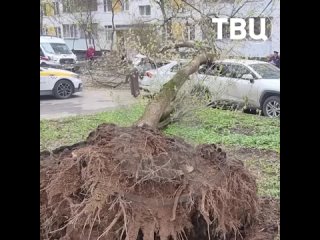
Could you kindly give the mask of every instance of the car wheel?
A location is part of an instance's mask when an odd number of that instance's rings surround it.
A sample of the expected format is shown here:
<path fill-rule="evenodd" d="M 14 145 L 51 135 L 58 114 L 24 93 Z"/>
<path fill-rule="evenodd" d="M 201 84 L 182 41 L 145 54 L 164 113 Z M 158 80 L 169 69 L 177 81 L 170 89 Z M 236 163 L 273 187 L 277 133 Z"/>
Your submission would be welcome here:
<path fill-rule="evenodd" d="M 264 116 L 273 117 L 271 118 L 280 117 L 280 97 L 278 96 L 272 96 L 270 97 L 269 97 L 264 101 L 262 109 Z"/>
<path fill-rule="evenodd" d="M 55 85 L 53 91 L 53 93 L 56 98 L 63 99 L 69 98 L 74 92 L 74 87 L 72 82 L 68 80 L 66 80 L 62 79 L 64 80 L 59 80 Z"/>

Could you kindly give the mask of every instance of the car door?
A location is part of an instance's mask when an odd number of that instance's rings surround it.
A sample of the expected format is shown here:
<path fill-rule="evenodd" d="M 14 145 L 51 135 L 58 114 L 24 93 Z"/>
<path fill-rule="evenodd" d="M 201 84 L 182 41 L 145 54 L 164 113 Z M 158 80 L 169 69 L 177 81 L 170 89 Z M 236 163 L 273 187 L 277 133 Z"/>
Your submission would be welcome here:
<path fill-rule="evenodd" d="M 44 71 L 41 67 L 40 70 L 40 91 L 44 91 L 47 90 L 46 83 L 46 77 L 44 76 L 44 72 L 42 71 Z"/>
<path fill-rule="evenodd" d="M 233 83 L 233 79 L 231 77 L 230 68 L 228 64 L 222 63 L 213 63 L 213 64 L 201 66 L 198 73 L 197 78 L 197 83 L 204 86 L 208 88 L 212 96 L 212 101 L 219 100 L 234 100 L 234 96 L 233 95 L 229 93 L 230 87 L 231 87 Z"/>
<path fill-rule="evenodd" d="M 50 77 L 47 73 L 45 69 L 41 68 L 40 69 L 40 91 L 43 91 L 52 90 L 52 89 L 49 83 Z"/>
<path fill-rule="evenodd" d="M 229 93 L 231 99 L 233 99 L 238 102 L 247 103 L 249 104 L 254 102 L 255 100 L 254 81 L 255 75 L 249 68 L 242 64 L 238 64 L 232 63 L 230 65 L 229 63 L 230 78 L 230 82 L 232 82 L 233 83 L 229 85 L 228 91 L 228 95 Z M 253 77 L 251 80 L 247 78 L 248 74 L 252 76 Z"/>
<path fill-rule="evenodd" d="M 167 83 L 174 75 L 173 71 L 172 73 L 171 71 L 172 67 L 173 67 L 178 63 L 174 62 L 169 62 L 171 63 L 165 63 L 161 66 L 156 66 L 156 71 L 155 69 L 156 75 L 155 73 L 154 83 L 158 90 L 159 91 L 165 83 Z"/>
<path fill-rule="evenodd" d="M 177 73 L 180 70 L 186 65 L 186 62 L 175 62 L 168 64 L 166 68 L 163 68 L 162 73 L 161 80 L 159 80 L 161 83 L 163 85 L 172 79 Z"/>
<path fill-rule="evenodd" d="M 155 68 L 151 70 L 146 71 L 143 78 L 140 82 L 140 85 L 145 89 L 146 89 L 151 92 L 156 92 L 160 91 L 163 85 L 171 79 L 170 77 L 172 74 L 169 70 L 177 63 L 173 62 L 164 65 L 159 67 L 155 66 Z"/>
<path fill-rule="evenodd" d="M 159 72 L 160 72 L 159 76 L 159 80 L 157 80 L 161 83 L 161 87 L 162 86 L 170 80 L 176 73 L 180 68 L 180 64 L 176 62 L 172 62 L 159 68 Z"/>

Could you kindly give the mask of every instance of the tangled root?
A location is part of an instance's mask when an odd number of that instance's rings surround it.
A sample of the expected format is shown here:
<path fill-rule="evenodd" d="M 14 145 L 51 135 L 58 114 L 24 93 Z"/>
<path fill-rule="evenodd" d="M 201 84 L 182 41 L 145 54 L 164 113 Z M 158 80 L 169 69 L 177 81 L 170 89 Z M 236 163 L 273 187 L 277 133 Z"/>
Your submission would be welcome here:
<path fill-rule="evenodd" d="M 257 190 L 255 180 L 249 172 L 243 166 L 242 162 L 227 158 L 226 153 L 212 144 L 200 145 L 196 148 L 180 139 L 165 137 L 159 131 L 146 127 L 121 127 L 111 124 L 103 124 L 90 134 L 85 142 L 69 147 L 60 148 L 52 154 L 42 154 L 41 161 L 41 239 L 57 239 L 70 240 L 95 239 L 108 240 L 118 239 L 135 240 L 139 239 L 148 240 L 158 239 L 162 240 L 171 239 L 175 240 L 192 239 L 229 239 L 237 237 L 245 237 L 247 231 L 257 219 L 258 207 Z"/>

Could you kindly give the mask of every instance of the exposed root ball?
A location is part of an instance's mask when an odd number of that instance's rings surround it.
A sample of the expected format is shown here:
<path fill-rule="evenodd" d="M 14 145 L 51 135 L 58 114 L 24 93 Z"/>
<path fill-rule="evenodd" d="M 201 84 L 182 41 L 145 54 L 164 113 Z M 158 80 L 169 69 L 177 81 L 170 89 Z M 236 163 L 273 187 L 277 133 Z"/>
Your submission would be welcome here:
<path fill-rule="evenodd" d="M 235 239 L 235 237 L 245 237 L 247 232 L 256 221 L 258 210 L 255 180 L 240 161 L 228 159 L 225 152 L 213 145 L 200 145 L 195 148 L 182 140 L 163 136 L 159 131 L 145 127 L 133 127 L 125 128 L 110 124 L 101 124 L 95 132 L 90 133 L 86 142 L 57 150 L 51 155 L 43 153 L 41 159 L 41 239 L 50 239 L 78 240 L 87 239 L 119 239 L 133 240 L 140 239 L 149 240 L 158 239 L 162 240 L 173 239 Z"/>

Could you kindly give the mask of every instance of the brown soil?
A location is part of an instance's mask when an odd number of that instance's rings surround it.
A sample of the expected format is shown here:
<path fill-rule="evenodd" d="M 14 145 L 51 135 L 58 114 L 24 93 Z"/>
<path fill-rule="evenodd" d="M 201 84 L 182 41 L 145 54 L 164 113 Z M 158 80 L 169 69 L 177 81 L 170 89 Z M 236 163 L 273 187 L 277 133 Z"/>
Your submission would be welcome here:
<path fill-rule="evenodd" d="M 278 212 L 270 200 L 258 200 L 255 178 L 246 170 L 241 161 L 226 157 L 226 153 L 214 145 L 200 145 L 195 148 L 180 139 L 164 137 L 159 131 L 144 127 L 121 127 L 111 124 L 102 124 L 88 136 L 87 141 L 68 147 L 57 148 L 52 154 L 45 152 L 41 154 L 40 187 L 41 239 L 82 240 L 86 239 L 123 240 L 148 240 L 159 239 L 188 240 L 204 239 L 221 240 L 242 239 L 253 240 L 274 238 L 278 230 Z"/>
<path fill-rule="evenodd" d="M 280 203 L 279 199 L 275 199 L 267 197 L 259 199 L 259 206 L 260 210 L 258 215 L 256 224 L 252 228 L 249 233 L 247 237 L 248 240 L 271 240 L 280 239 Z"/>

